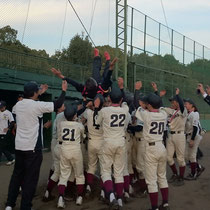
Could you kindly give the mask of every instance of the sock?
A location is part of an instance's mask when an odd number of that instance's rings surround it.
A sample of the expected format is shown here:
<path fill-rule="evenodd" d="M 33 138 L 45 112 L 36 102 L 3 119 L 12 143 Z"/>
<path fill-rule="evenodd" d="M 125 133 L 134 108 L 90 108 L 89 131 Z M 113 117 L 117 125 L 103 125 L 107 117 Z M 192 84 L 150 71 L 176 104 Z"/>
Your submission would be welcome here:
<path fill-rule="evenodd" d="M 110 60 L 110 56 L 108 52 L 106 51 L 105 50 L 104 55 L 106 60 Z"/>
<path fill-rule="evenodd" d="M 60 185 L 58 186 L 59 196 L 64 196 L 64 194 L 66 186 L 64 185 Z"/>
<path fill-rule="evenodd" d="M 118 199 L 123 197 L 123 191 L 124 183 L 117 183 L 116 182 L 115 187 L 117 198 Z"/>
<path fill-rule="evenodd" d="M 179 167 L 180 173 L 180 177 L 183 178 L 184 178 L 185 168 L 185 166 L 181 167 Z"/>
<path fill-rule="evenodd" d="M 147 189 L 147 185 L 145 179 L 139 179 L 139 185 L 141 190 L 145 191 Z"/>
<path fill-rule="evenodd" d="M 175 173 L 177 175 L 178 174 L 175 163 L 174 164 L 170 166 L 171 169 L 174 175 Z"/>
<path fill-rule="evenodd" d="M 51 192 L 57 183 L 58 182 L 55 182 L 51 179 L 49 179 L 47 189 L 49 192 L 50 194 Z"/>
<path fill-rule="evenodd" d="M 124 190 L 125 192 L 129 192 L 129 188 L 130 178 L 129 176 L 124 176 Z"/>
<path fill-rule="evenodd" d="M 190 163 L 191 169 L 191 174 L 194 175 L 195 175 L 197 166 L 197 163 L 196 162 L 192 162 Z"/>
<path fill-rule="evenodd" d="M 94 57 L 100 56 L 99 55 L 99 50 L 96 48 L 94 48 Z"/>
<path fill-rule="evenodd" d="M 168 188 L 162 188 L 160 189 L 162 196 L 162 204 L 168 203 Z"/>
<path fill-rule="evenodd" d="M 158 208 L 158 192 L 154 192 L 156 193 L 149 193 L 151 204 L 152 205 L 152 209 L 154 209 Z"/>
<path fill-rule="evenodd" d="M 91 186 L 93 184 L 94 176 L 93 174 L 87 173 L 86 180 L 87 180 L 87 184 Z"/>
<path fill-rule="evenodd" d="M 113 182 L 110 180 L 108 180 L 104 182 L 104 188 L 106 197 L 109 198 L 109 195 L 112 191 L 113 193 Z"/>
<path fill-rule="evenodd" d="M 77 187 L 77 194 L 78 196 L 82 196 L 84 191 L 84 184 L 78 184 Z"/>

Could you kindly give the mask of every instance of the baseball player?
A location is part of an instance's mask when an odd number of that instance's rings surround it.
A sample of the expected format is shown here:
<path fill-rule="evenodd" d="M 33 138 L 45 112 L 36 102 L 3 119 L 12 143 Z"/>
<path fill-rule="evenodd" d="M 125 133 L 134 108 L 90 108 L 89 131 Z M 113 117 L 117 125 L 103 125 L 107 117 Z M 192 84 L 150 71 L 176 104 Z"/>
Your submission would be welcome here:
<path fill-rule="evenodd" d="M 162 141 L 163 137 L 164 128 L 166 125 L 167 115 L 163 109 L 159 109 L 160 107 L 161 101 L 160 97 L 152 93 L 147 96 L 147 103 L 148 103 L 147 107 L 148 111 L 140 107 L 137 109 L 136 116 L 140 121 L 144 122 L 143 131 L 143 136 L 145 143 L 145 176 L 148 187 L 149 194 L 152 208 L 152 210 L 169 210 L 168 199 L 168 185 L 166 177 L 166 173 L 167 153 Z M 162 196 L 162 204 L 158 209 L 158 187 L 159 185 Z"/>
<path fill-rule="evenodd" d="M 200 127 L 201 129 L 199 118 L 199 114 L 195 104 L 191 99 L 185 99 L 184 102 L 185 102 L 185 106 L 188 111 L 187 121 L 186 123 L 185 130 L 187 143 L 186 144 L 186 149 L 185 153 L 186 159 L 190 161 L 191 171 L 191 173 L 184 179 L 189 180 L 196 180 L 198 174 L 197 173 L 197 166 L 198 164 L 196 160 L 196 156 L 199 145 L 202 139 L 202 137 L 200 134 Z"/>
<path fill-rule="evenodd" d="M 93 74 L 93 76 L 97 78 L 94 78 L 90 77 L 85 83 L 85 85 L 77 83 L 77 82 L 69 78 L 67 78 L 58 70 L 54 68 L 51 69 L 52 73 L 59 77 L 59 78 L 64 79 L 70 84 L 74 86 L 78 92 L 82 92 L 81 93 L 84 98 L 87 98 L 94 99 L 97 94 L 99 93 L 103 95 L 104 95 L 108 94 L 109 90 L 109 88 L 111 85 L 112 84 L 111 79 L 112 72 L 114 68 L 115 63 L 117 62 L 117 58 L 116 58 L 107 66 L 109 66 L 109 70 L 106 73 L 106 75 L 101 84 L 100 83 L 98 84 L 96 80 L 97 80 L 98 76 Z M 94 72 L 98 71 L 98 75 L 99 74 L 101 67 L 100 57 L 99 57 L 97 53 L 96 55 L 93 62 L 93 68 L 94 68 L 93 72 Z M 96 68 L 97 70 L 94 69 Z"/>
<path fill-rule="evenodd" d="M 185 147 L 186 143 L 185 134 L 185 125 L 187 118 L 187 114 L 188 116 L 187 110 L 184 106 L 184 104 L 182 100 L 179 95 L 179 90 L 177 87 L 176 92 L 176 96 L 170 99 L 172 107 L 170 108 L 164 108 L 164 109 L 168 115 L 168 123 L 170 131 L 169 132 L 169 136 L 167 142 L 167 155 L 168 163 L 173 173 L 172 177 L 170 178 L 168 182 L 170 183 L 174 183 L 175 186 L 180 186 L 184 184 L 185 161 Z M 180 170 L 179 177 L 176 167 L 173 156 L 176 151 L 177 160 L 179 165 L 179 172 Z"/>
<path fill-rule="evenodd" d="M 51 150 L 53 158 L 53 168 L 54 170 L 48 181 L 47 189 L 45 192 L 43 199 L 44 202 L 47 202 L 53 199 L 55 198 L 51 195 L 52 190 L 55 187 L 59 180 L 60 174 L 60 152 L 62 143 L 62 139 L 60 138 L 58 138 L 58 132 L 59 134 L 61 132 L 60 127 L 60 123 L 65 120 L 64 112 L 60 112 L 62 113 L 58 113 L 54 122 L 53 131 L 53 137 L 51 145 L 52 150 Z M 64 109 L 63 105 L 60 109 Z"/>
<path fill-rule="evenodd" d="M 15 161 L 11 154 L 7 149 L 7 143 L 8 139 L 7 138 L 7 133 L 13 126 L 15 124 L 13 116 L 11 112 L 6 109 L 6 102 L 4 101 L 0 101 L 0 163 L 1 161 L 2 154 L 3 152 L 8 161 L 6 164 L 7 166 L 12 165 Z"/>
<path fill-rule="evenodd" d="M 60 177 L 58 185 L 59 197 L 57 207 L 60 208 L 65 208 L 65 203 L 63 198 L 67 184 L 67 182 L 73 170 L 75 175 L 77 188 L 77 195 L 76 204 L 81 206 L 83 198 L 82 197 L 84 189 L 84 185 L 85 181 L 83 167 L 83 160 L 81 148 L 81 136 L 84 137 L 84 127 L 82 124 L 75 121 L 76 120 L 77 106 L 67 106 L 64 112 L 65 120 L 60 123 L 60 132 L 57 134 L 61 137 L 57 137 L 62 140 L 61 152 L 60 157 Z"/>
<path fill-rule="evenodd" d="M 139 183 L 140 191 L 141 196 L 145 196 L 145 195 L 147 191 L 147 186 L 145 180 L 145 167 L 144 163 L 145 147 L 145 142 L 143 136 L 143 131 L 142 133 L 143 127 L 143 122 L 138 119 L 135 119 L 135 121 L 133 125 L 128 127 L 134 134 L 135 135 L 136 147 L 136 167 L 138 174 Z M 142 82 L 141 81 L 137 81 L 135 85 L 135 92 L 139 94 L 138 96 L 135 93 L 135 100 L 138 100 L 139 105 L 137 105 L 143 108 L 141 109 L 147 109 L 146 106 L 146 99 L 141 93 L 140 95 L 139 92 L 142 86 Z"/>
<path fill-rule="evenodd" d="M 101 126 L 100 125 L 96 126 L 94 126 L 93 118 L 94 112 L 92 109 L 88 108 L 84 113 L 83 116 L 86 120 L 87 121 L 88 135 L 88 164 L 87 177 L 86 175 L 87 181 L 86 179 L 87 183 L 86 191 L 87 193 L 91 193 L 93 185 L 94 174 L 95 174 L 97 167 L 98 163 L 99 163 L 101 167 L 100 161 L 101 155 L 101 150 L 103 143 L 103 130 Z M 100 110 L 99 113 L 100 115 Z"/>
<path fill-rule="evenodd" d="M 120 106 L 122 99 L 122 93 L 119 88 L 115 88 L 113 87 L 110 93 L 110 99 L 112 103 L 109 107 L 105 107 L 101 109 L 100 115 L 98 115 L 96 120 L 97 124 L 102 125 L 104 134 L 104 144 L 102 148 L 102 156 L 101 160 L 102 164 L 102 178 L 104 185 L 106 196 L 109 199 L 111 208 L 117 209 L 123 205 L 122 203 L 123 189 L 124 186 L 123 173 L 125 161 L 125 130 L 127 129 L 128 121 L 128 106 L 124 105 Z M 117 202 L 113 190 L 113 184 L 111 176 L 112 174 L 112 165 L 114 172 L 115 188 L 117 197 Z M 101 101 L 96 99 L 94 103 L 95 107 L 98 108 Z"/>

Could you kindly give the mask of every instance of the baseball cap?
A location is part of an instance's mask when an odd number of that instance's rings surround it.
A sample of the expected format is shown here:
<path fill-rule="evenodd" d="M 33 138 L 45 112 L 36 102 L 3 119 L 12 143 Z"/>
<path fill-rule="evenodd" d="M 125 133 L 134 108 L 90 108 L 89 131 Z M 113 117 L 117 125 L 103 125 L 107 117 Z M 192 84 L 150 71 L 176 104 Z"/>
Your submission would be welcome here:
<path fill-rule="evenodd" d="M 177 100 L 176 96 L 173 96 L 170 98 L 169 99 L 170 102 L 174 101 L 178 101 Z"/>
<path fill-rule="evenodd" d="M 153 108 L 158 109 L 160 108 L 161 104 L 161 100 L 160 96 L 157 95 L 153 93 L 150 93 L 150 94 L 146 96 L 146 100 L 148 104 L 150 104 Z"/>
<path fill-rule="evenodd" d="M 147 103 L 148 97 L 143 94 L 140 94 L 139 97 L 139 101 L 141 101 Z"/>
<path fill-rule="evenodd" d="M 6 106 L 6 102 L 4 101 L 0 101 L 0 109 Z"/>
<path fill-rule="evenodd" d="M 182 100 L 185 102 L 187 102 L 195 106 L 195 103 L 189 98 L 185 99 Z"/>
<path fill-rule="evenodd" d="M 27 83 L 24 85 L 24 94 L 27 94 L 36 92 L 40 89 L 38 85 L 35 81 L 31 81 Z"/>

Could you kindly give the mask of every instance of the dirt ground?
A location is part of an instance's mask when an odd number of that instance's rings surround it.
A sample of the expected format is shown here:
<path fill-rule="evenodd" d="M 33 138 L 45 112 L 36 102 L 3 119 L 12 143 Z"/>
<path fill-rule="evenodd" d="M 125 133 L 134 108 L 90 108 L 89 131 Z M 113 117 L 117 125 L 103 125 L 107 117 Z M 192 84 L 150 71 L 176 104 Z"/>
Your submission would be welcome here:
<path fill-rule="evenodd" d="M 185 185 L 180 187 L 175 187 L 169 184 L 169 203 L 172 210 L 210 210 L 210 169 L 209 165 L 210 161 L 210 132 L 207 133 L 200 146 L 204 154 L 204 156 L 200 162 L 206 169 L 202 175 L 195 181 L 185 181 Z M 34 210 L 52 210 L 57 209 L 56 206 L 57 199 L 54 200 L 47 203 L 42 203 L 42 198 L 47 181 L 49 170 L 51 163 L 51 154 L 48 152 L 44 154 L 44 159 L 42 165 L 39 182 L 37 190 L 36 195 L 33 201 L 33 206 Z M 1 163 L 0 168 L 0 210 L 4 209 L 4 203 L 5 205 L 7 195 L 9 182 L 13 168 L 13 166 L 8 167 Z M 66 209 L 71 210 L 103 210 L 108 209 L 107 205 L 98 200 L 97 196 L 91 200 L 84 200 L 83 205 L 81 206 L 76 206 L 74 201 L 66 201 Z M 131 198 L 130 202 L 124 205 L 124 210 L 145 210 L 149 208 L 150 204 L 148 196 L 145 198 Z M 19 195 L 16 210 L 17 210 L 19 205 L 20 197 Z M 170 170 L 168 170 L 168 177 L 171 175 Z M 56 195 L 56 189 L 52 194 Z M 186 172 L 188 174 L 189 167 Z"/>

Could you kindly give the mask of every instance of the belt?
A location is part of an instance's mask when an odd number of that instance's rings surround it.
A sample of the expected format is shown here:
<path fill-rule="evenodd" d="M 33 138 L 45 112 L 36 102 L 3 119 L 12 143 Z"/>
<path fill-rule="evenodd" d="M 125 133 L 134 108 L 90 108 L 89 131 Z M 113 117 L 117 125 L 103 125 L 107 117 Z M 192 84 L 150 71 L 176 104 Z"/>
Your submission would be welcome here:
<path fill-rule="evenodd" d="M 149 144 L 148 142 L 149 146 L 154 146 L 155 144 L 155 142 L 150 142 Z"/>
<path fill-rule="evenodd" d="M 191 134 L 192 133 L 188 133 L 187 135 L 186 133 L 186 136 L 190 136 Z"/>
<path fill-rule="evenodd" d="M 171 135 L 176 134 L 180 134 L 185 131 L 170 131 L 170 134 L 173 134 Z"/>
<path fill-rule="evenodd" d="M 62 142 L 59 141 L 59 145 L 62 145 Z"/>
<path fill-rule="evenodd" d="M 140 138 L 136 138 L 137 141 L 142 141 L 142 139 Z"/>

